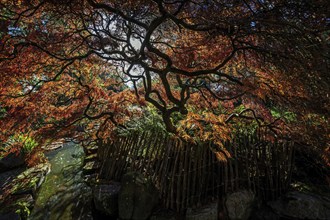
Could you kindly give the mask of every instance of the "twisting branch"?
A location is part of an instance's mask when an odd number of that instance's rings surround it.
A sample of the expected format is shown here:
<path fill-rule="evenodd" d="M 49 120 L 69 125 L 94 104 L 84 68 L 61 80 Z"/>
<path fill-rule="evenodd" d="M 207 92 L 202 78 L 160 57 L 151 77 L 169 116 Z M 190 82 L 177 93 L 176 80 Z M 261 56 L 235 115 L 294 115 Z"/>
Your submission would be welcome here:
<path fill-rule="evenodd" d="M 18 98 L 30 95 L 38 86 L 42 86 L 43 84 L 55 81 L 56 79 L 62 75 L 62 74 L 66 69 L 68 67 L 72 64 L 74 63 L 74 59 L 63 66 L 55 76 L 50 79 L 40 80 L 32 86 L 32 87 L 28 92 L 21 94 L 17 95 L 5 94 L 0 94 L 0 98 L 2 96 L 13 98 Z"/>
<path fill-rule="evenodd" d="M 232 119 L 237 118 L 251 119 L 256 121 L 257 122 L 259 126 L 261 126 L 261 122 L 265 121 L 264 120 L 263 118 L 257 116 L 254 110 L 249 108 L 243 110 L 239 113 L 234 113 L 230 115 L 229 116 L 225 121 L 225 123 L 229 123 Z M 249 112 L 250 112 L 252 113 L 252 117 L 250 116 L 244 115 Z"/>

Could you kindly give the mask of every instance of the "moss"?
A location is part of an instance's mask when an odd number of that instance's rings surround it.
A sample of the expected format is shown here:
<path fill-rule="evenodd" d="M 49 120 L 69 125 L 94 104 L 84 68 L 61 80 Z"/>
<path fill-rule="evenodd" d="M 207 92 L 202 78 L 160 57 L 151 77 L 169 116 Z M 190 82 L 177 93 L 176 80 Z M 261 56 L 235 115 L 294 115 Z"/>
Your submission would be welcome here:
<path fill-rule="evenodd" d="M 97 161 L 89 161 L 91 162 L 87 162 L 85 166 L 83 168 L 83 173 L 88 174 L 90 174 L 94 172 L 98 169 L 100 168 L 100 163 Z"/>
<path fill-rule="evenodd" d="M 317 185 L 309 183 L 297 182 L 293 183 L 292 182 L 291 187 L 294 191 L 295 190 L 306 193 L 313 193 L 330 197 L 330 190 L 328 186 L 329 185 Z"/>
<path fill-rule="evenodd" d="M 85 161 L 89 161 L 97 158 L 97 153 L 89 155 L 86 157 L 85 156 Z"/>
<path fill-rule="evenodd" d="M 30 204 L 26 202 L 22 201 L 20 201 L 16 203 L 17 207 L 16 211 L 14 212 L 20 215 L 22 219 L 27 219 L 31 213 L 31 210 L 29 208 Z"/>
<path fill-rule="evenodd" d="M 36 193 L 37 189 L 40 185 L 49 168 L 49 164 L 45 163 L 44 164 L 40 164 L 32 168 L 26 170 L 20 174 L 8 185 L 5 188 L 6 193 L 4 194 L 5 198 L 11 195 L 18 194 L 29 193 L 33 195 Z"/>
<path fill-rule="evenodd" d="M 28 194 L 23 195 L 9 196 L 3 204 L 1 204 L 0 209 L 0 213 L 15 213 L 19 215 L 23 220 L 28 218 L 30 214 L 34 204 L 34 201 L 32 195 Z"/>

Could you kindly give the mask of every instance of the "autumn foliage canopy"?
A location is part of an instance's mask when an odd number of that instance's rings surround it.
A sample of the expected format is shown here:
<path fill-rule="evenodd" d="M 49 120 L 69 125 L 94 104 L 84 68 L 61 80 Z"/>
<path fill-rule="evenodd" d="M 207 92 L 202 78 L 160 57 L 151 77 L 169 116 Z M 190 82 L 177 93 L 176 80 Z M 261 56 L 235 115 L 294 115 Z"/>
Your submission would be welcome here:
<path fill-rule="evenodd" d="M 27 0 L 8 1 L 0 0 L 0 144 L 17 134 L 32 136 L 41 142 L 46 139 L 79 134 L 79 125 L 89 132 L 84 134 L 94 139 L 110 137 L 118 126 L 123 128 L 134 118 L 141 118 L 150 107 L 159 114 L 166 128 L 170 132 L 187 139 L 198 137 L 203 140 L 212 140 L 220 142 L 229 138 L 236 131 L 250 124 L 267 127 L 277 135 L 284 133 L 295 140 L 311 144 L 317 143 L 325 149 L 329 134 L 328 122 L 330 77 L 329 70 L 329 28 L 330 22 L 328 1 L 322 0 L 173 0 Z"/>

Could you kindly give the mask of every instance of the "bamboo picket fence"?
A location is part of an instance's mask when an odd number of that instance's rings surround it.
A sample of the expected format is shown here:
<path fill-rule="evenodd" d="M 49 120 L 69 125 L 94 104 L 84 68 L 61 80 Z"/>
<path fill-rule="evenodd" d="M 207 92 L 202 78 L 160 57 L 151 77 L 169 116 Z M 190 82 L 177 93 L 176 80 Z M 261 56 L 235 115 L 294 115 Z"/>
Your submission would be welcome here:
<path fill-rule="evenodd" d="M 159 190 L 165 207 L 179 211 L 184 210 L 188 207 L 196 207 L 240 189 L 249 189 L 256 193 L 260 198 L 267 200 L 276 198 L 287 190 L 291 179 L 292 163 L 294 154 L 292 142 L 280 140 L 272 142 L 264 140 L 263 135 L 260 131 L 251 135 L 244 134 L 238 135 L 230 142 L 224 143 L 224 147 L 220 148 L 212 143 L 195 144 L 172 138 L 166 135 L 153 132 L 146 132 L 142 134 L 135 133 L 127 137 L 120 137 L 108 144 L 100 144 L 98 151 L 98 156 L 101 162 L 100 178 L 119 181 L 124 174 L 129 171 L 138 171 L 151 178 Z"/>

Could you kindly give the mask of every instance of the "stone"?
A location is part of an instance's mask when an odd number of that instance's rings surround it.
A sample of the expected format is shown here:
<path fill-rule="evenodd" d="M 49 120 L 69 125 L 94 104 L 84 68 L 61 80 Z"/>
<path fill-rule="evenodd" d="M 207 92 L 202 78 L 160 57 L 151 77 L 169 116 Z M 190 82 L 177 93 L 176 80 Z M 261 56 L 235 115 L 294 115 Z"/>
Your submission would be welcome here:
<path fill-rule="evenodd" d="M 0 174 L 0 194 L 1 196 L 4 192 L 7 187 L 8 189 L 8 185 L 9 185 L 15 180 L 18 175 L 24 172 L 26 168 L 24 167 L 20 167 L 12 170 L 1 173 Z"/>
<path fill-rule="evenodd" d="M 160 209 L 162 210 L 158 210 L 152 213 L 152 217 L 151 215 L 150 220 L 176 220 L 176 217 L 177 213 L 172 210 L 164 209 Z"/>
<path fill-rule="evenodd" d="M 119 216 L 121 219 L 144 220 L 148 219 L 154 209 L 158 203 L 159 193 L 157 189 L 153 184 L 151 180 L 145 177 L 141 174 L 137 172 L 131 172 L 124 175 L 121 182 L 122 184 L 121 189 L 119 193 L 118 206 L 119 204 Z"/>
<path fill-rule="evenodd" d="M 63 143 L 61 142 L 53 142 L 53 143 L 42 146 L 41 148 L 46 151 L 53 151 L 63 147 Z"/>
<path fill-rule="evenodd" d="M 4 172 L 24 165 L 25 163 L 24 156 L 23 152 L 21 152 L 17 154 L 15 153 L 11 153 L 7 155 L 7 156 L 0 159 L 0 172 Z"/>
<path fill-rule="evenodd" d="M 86 146 L 84 149 L 86 155 L 89 155 L 97 153 L 98 149 L 98 146 L 96 145 L 89 145 L 91 146 Z"/>
<path fill-rule="evenodd" d="M 109 216 L 117 216 L 118 214 L 118 198 L 120 187 L 120 183 L 116 182 L 114 182 L 108 185 L 95 185 L 93 189 L 93 198 L 96 211 L 97 210 Z"/>
<path fill-rule="evenodd" d="M 75 195 L 79 195 L 77 199 L 79 201 L 72 201 L 72 204 L 73 208 L 71 209 L 69 214 L 71 219 L 86 220 L 93 220 L 92 207 L 93 200 L 92 196 L 93 196 L 92 192 L 93 192 L 91 188 L 84 184 L 79 184 L 78 188 L 73 187 L 74 189 L 78 193 Z M 60 218 L 63 219 L 65 218 Z"/>
<path fill-rule="evenodd" d="M 92 219 L 92 189 L 85 184 L 83 180 L 82 169 L 84 153 L 81 145 L 70 142 L 65 142 L 63 148 L 58 150 L 56 154 L 49 158 L 49 161 L 52 166 L 51 170 L 38 192 L 38 195 L 33 209 L 29 217 L 30 220 L 47 219 L 52 219 L 67 220 L 80 219 L 87 220 Z"/>
<path fill-rule="evenodd" d="M 101 184 L 99 183 L 100 181 L 98 179 L 98 174 L 96 173 L 88 175 L 84 175 L 84 182 L 89 186 L 93 186 L 97 184 Z"/>
<path fill-rule="evenodd" d="M 217 201 L 206 206 L 204 206 L 200 208 L 192 210 L 193 209 L 188 209 L 187 212 L 186 216 L 186 220 L 202 220 L 200 219 L 207 220 L 217 220 L 218 218 L 218 205 Z"/>
<path fill-rule="evenodd" d="M 98 171 L 96 170 L 99 170 L 101 166 L 101 163 L 98 161 L 89 161 L 91 162 L 87 162 L 84 166 L 83 168 L 83 172 L 86 176 L 88 174 L 92 174 L 96 172 Z"/>
<path fill-rule="evenodd" d="M 20 172 L 16 172 L 16 177 L 10 176 L 10 182 L 8 182 L 9 176 L 3 184 L 4 193 L 0 196 L 4 202 L 0 207 L 0 213 L 9 213 L 5 215 L 3 214 L 1 218 L 6 219 L 9 215 L 10 219 L 27 219 L 34 205 L 34 197 L 36 196 L 36 192 L 44 180 L 46 175 L 50 169 L 50 165 L 48 163 L 44 163 L 28 169 L 26 170 L 20 170 Z M 18 214 L 19 218 L 15 217 Z"/>
<path fill-rule="evenodd" d="M 32 194 L 34 197 L 36 194 L 36 192 L 44 181 L 47 174 L 50 170 L 50 164 L 48 163 L 43 163 L 28 169 L 16 177 L 12 182 L 10 187 L 11 189 L 12 194 L 16 195 L 27 194 Z"/>
<path fill-rule="evenodd" d="M 325 220 L 330 219 L 330 198 L 328 197 L 306 192 L 293 191 L 288 193 L 278 200 L 269 202 L 268 204 L 272 209 L 276 213 L 283 217 L 289 218 L 306 219 L 314 219 Z"/>
<path fill-rule="evenodd" d="M 151 216 L 150 220 L 175 220 L 177 219 L 173 216 L 166 216 L 154 215 L 152 216 Z"/>
<path fill-rule="evenodd" d="M 84 158 L 84 162 L 86 163 L 92 161 L 94 161 L 98 159 L 97 157 L 97 153 L 96 153 L 89 155 Z"/>
<path fill-rule="evenodd" d="M 272 211 L 272 209 L 268 206 L 264 204 L 261 204 L 261 206 L 253 210 L 253 214 L 252 212 L 250 219 L 253 220 L 280 220 L 280 216 Z"/>
<path fill-rule="evenodd" d="M 252 211 L 255 204 L 255 197 L 254 193 L 251 192 L 246 190 L 242 190 L 231 194 L 227 196 L 225 202 L 225 206 L 227 210 L 228 216 L 230 220 L 245 220 L 249 219 L 250 216 Z"/>

